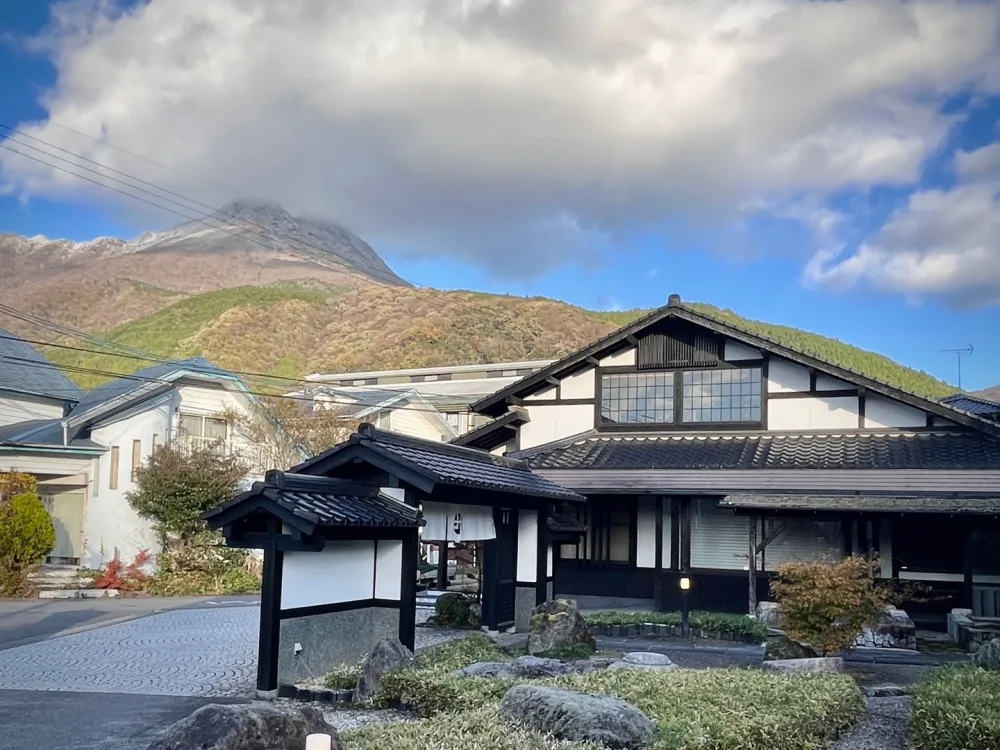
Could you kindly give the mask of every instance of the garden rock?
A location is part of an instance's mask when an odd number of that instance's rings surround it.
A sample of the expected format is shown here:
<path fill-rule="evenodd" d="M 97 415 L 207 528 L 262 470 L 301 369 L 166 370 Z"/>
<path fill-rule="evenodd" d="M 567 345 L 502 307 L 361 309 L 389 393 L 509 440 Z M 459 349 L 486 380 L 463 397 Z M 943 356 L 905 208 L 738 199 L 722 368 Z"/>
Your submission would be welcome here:
<path fill-rule="evenodd" d="M 783 635 L 768 638 L 765 650 L 764 660 L 784 660 L 793 659 L 814 658 L 819 654 L 807 645 Z"/>
<path fill-rule="evenodd" d="M 975 653 L 972 658 L 975 665 L 984 669 L 993 671 L 1000 670 L 1000 638 L 994 638 L 983 644 Z"/>
<path fill-rule="evenodd" d="M 609 665 L 610 670 L 631 669 L 654 671 L 666 671 L 679 669 L 678 665 L 674 664 L 667 656 L 653 652 L 634 652 L 626 654 L 621 660 Z"/>
<path fill-rule="evenodd" d="M 780 612 L 778 602 L 762 601 L 757 604 L 756 616 L 759 621 L 766 626 L 772 628 L 779 628 L 779 616 Z"/>
<path fill-rule="evenodd" d="M 534 609 L 531 614 L 528 650 L 530 654 L 537 654 L 573 645 L 584 644 L 596 651 L 596 641 L 582 615 L 567 600 L 555 600 L 545 602 Z"/>
<path fill-rule="evenodd" d="M 906 695 L 906 690 L 901 686 L 894 684 L 873 685 L 865 688 L 865 694 L 871 698 L 883 698 L 898 697 Z"/>
<path fill-rule="evenodd" d="M 332 737 L 334 750 L 341 748 L 337 730 L 325 721 L 321 712 L 314 707 L 288 708 L 265 703 L 255 703 L 242 705 L 227 705 L 211 704 L 203 707 L 171 726 L 163 738 L 150 745 L 148 750 L 258 750 L 303 750 L 307 735 L 314 733 L 328 734 Z"/>
<path fill-rule="evenodd" d="M 654 723 L 633 705 L 608 695 L 590 694 L 544 686 L 522 684 L 511 688 L 501 700 L 499 710 L 501 718 L 553 736 L 558 739 L 580 742 L 591 742 L 611 748 L 633 749 L 652 743 L 657 738 Z"/>
<path fill-rule="evenodd" d="M 825 657 L 823 658 L 803 658 L 765 661 L 762 665 L 765 670 L 786 674 L 829 674 L 840 673 L 844 671 L 844 660 L 840 657 Z"/>
<path fill-rule="evenodd" d="M 377 691 L 385 674 L 412 666 L 414 662 L 414 654 L 397 639 L 383 639 L 378 642 L 366 659 L 362 667 L 361 673 L 355 689 L 355 700 L 364 701 L 370 699 Z"/>
<path fill-rule="evenodd" d="M 584 660 L 565 662 L 559 660 L 528 655 L 520 657 L 511 662 L 479 662 L 451 673 L 455 677 L 481 677 L 507 679 L 528 679 L 554 677 L 571 674 L 587 674 L 611 664 L 609 660 Z"/>

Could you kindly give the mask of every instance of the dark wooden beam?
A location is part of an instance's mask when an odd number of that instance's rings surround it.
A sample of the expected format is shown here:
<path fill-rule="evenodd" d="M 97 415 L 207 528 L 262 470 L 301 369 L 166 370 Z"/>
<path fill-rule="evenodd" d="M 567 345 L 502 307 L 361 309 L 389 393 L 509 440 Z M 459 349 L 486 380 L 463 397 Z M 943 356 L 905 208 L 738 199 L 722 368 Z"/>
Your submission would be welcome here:
<path fill-rule="evenodd" d="M 268 693 L 278 690 L 278 667 L 280 628 L 280 608 L 283 570 L 283 552 L 272 547 L 264 549 L 258 650 L 257 691 Z"/>

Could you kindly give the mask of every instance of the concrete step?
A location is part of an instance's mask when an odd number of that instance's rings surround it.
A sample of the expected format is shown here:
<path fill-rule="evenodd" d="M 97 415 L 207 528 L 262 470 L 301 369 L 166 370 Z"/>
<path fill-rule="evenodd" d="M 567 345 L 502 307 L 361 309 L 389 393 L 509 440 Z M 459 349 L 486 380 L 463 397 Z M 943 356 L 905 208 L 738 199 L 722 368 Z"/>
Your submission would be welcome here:
<path fill-rule="evenodd" d="M 80 599 L 103 598 L 113 598 L 119 595 L 118 589 L 47 589 L 38 591 L 38 599 Z"/>

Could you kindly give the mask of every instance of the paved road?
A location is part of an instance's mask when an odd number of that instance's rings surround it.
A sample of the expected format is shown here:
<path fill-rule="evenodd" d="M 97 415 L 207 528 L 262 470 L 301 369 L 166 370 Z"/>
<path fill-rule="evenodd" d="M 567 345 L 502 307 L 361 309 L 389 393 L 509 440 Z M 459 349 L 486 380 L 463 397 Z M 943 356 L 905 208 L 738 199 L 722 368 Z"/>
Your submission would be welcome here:
<path fill-rule="evenodd" d="M 87 630 L 154 614 L 178 609 L 230 607 L 257 603 L 258 597 L 244 596 L 238 597 L 118 598 L 59 600 L 38 600 L 0 601 L 0 650 L 25 645 L 49 638 Z"/>
<path fill-rule="evenodd" d="M 213 698 L 191 698 L 126 694 L 88 693 L 44 693 L 16 690 L 0 690 L 0 750 L 144 750 L 171 725 L 207 703 L 239 702 L 237 699 Z"/>

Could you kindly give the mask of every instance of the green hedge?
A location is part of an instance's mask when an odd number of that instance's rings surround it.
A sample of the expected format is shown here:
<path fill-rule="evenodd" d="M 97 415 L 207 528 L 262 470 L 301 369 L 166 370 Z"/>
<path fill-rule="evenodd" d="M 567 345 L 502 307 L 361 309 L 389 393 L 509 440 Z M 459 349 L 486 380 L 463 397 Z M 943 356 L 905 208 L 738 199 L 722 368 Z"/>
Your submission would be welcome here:
<path fill-rule="evenodd" d="M 683 670 L 667 672 L 607 671 L 540 682 L 587 692 L 608 693 L 633 703 L 657 723 L 660 735 L 657 747 L 667 750 L 819 750 L 864 712 L 864 700 L 852 678 L 842 675 L 777 676 L 754 670 Z M 433 750 L 464 747 L 479 750 L 567 750 L 586 746 L 563 743 L 501 723 L 496 713 L 499 700 L 514 681 L 449 678 L 436 668 L 396 674 L 393 688 L 421 698 L 424 717 L 435 713 L 433 718 L 410 723 L 395 723 L 343 733 L 346 750 L 378 750 L 399 747 L 409 750 Z"/>
<path fill-rule="evenodd" d="M 762 641 L 766 638 L 767 628 L 758 620 L 745 615 L 696 611 L 690 613 L 689 617 L 691 629 L 748 639 L 758 639 Z M 584 616 L 587 623 L 593 627 L 622 626 L 640 626 L 647 623 L 677 627 L 682 626 L 682 614 L 677 612 L 600 612 Z"/>
<path fill-rule="evenodd" d="M 995 750 L 1000 747 L 1000 672 L 983 670 L 972 666 L 960 666 L 940 669 L 919 686 L 913 703 L 910 741 L 912 750 Z"/>

